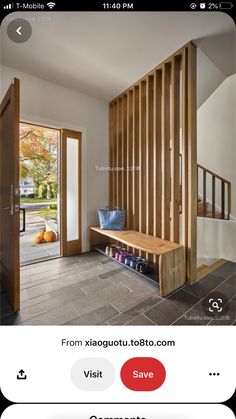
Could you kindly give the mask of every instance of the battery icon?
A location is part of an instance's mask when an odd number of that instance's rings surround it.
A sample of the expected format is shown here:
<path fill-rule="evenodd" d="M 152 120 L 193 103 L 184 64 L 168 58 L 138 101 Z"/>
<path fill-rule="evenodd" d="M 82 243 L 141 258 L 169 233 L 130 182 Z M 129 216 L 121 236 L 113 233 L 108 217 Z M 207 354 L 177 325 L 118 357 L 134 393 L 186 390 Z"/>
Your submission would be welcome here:
<path fill-rule="evenodd" d="M 232 9 L 233 7 L 233 3 L 231 2 L 220 2 L 219 4 L 219 8 L 222 9 Z"/>

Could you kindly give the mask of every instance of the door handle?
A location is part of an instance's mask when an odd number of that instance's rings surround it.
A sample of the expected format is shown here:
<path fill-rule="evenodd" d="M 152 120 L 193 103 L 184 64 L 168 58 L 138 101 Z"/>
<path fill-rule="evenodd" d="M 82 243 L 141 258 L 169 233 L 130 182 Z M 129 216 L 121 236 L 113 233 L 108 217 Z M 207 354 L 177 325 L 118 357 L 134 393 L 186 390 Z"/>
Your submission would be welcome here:
<path fill-rule="evenodd" d="M 6 206 L 8 207 L 3 207 L 2 210 L 10 210 L 11 208 L 11 206 Z"/>

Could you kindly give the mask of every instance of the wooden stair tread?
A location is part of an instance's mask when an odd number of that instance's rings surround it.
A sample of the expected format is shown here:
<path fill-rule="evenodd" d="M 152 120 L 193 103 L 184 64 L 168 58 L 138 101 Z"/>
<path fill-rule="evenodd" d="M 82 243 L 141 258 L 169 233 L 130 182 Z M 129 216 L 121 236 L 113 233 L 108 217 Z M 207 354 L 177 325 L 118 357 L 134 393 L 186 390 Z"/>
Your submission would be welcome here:
<path fill-rule="evenodd" d="M 197 268 L 197 270 L 198 272 L 203 270 L 209 267 L 207 266 L 209 265 L 203 264 L 201 265 Z"/>
<path fill-rule="evenodd" d="M 208 274 L 212 272 L 225 263 L 226 263 L 226 260 L 224 259 L 220 259 L 208 266 L 206 265 L 201 265 L 201 266 L 197 268 L 197 280 L 199 280 L 203 278 Z M 201 268 L 204 266 L 206 266 L 205 268 Z"/>

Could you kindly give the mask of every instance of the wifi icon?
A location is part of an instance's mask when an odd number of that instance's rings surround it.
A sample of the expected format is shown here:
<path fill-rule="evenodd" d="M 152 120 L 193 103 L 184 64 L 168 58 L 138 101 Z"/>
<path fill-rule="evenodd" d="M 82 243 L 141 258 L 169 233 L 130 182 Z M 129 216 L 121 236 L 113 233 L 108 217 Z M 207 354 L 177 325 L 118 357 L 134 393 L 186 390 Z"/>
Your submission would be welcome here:
<path fill-rule="evenodd" d="M 51 9 L 53 9 L 55 5 L 55 3 L 54 2 L 51 2 L 47 3 L 47 6 Z"/>

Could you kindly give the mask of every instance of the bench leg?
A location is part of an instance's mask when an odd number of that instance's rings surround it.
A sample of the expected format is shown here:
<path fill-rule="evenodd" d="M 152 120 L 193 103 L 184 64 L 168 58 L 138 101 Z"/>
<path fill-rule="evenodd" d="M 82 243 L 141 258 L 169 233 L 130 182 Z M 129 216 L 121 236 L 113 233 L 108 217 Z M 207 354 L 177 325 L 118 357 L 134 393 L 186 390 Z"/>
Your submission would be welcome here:
<path fill-rule="evenodd" d="M 184 248 L 176 249 L 172 251 L 162 255 L 159 258 L 159 272 L 160 294 L 162 297 L 166 296 L 181 286 L 186 282 L 185 275 Z"/>

